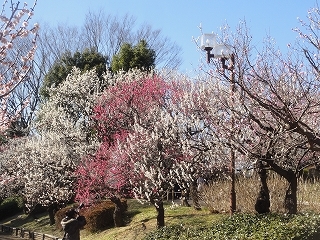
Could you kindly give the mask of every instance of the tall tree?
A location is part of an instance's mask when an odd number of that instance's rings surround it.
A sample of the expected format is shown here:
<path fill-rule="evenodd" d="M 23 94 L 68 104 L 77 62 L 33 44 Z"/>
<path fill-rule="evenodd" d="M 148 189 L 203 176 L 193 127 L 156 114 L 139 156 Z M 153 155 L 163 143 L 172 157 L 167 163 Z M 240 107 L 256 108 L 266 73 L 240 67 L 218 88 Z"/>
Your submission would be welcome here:
<path fill-rule="evenodd" d="M 125 43 L 132 45 L 137 45 L 142 38 L 148 43 L 149 47 L 155 51 L 156 55 L 155 64 L 157 68 L 165 68 L 176 69 L 181 63 L 181 48 L 174 42 L 167 37 L 165 37 L 160 29 L 153 29 L 151 25 L 145 24 L 141 26 L 137 26 L 136 22 L 136 18 L 130 15 L 125 15 L 121 17 L 106 14 L 101 12 L 89 12 L 85 17 L 83 25 L 79 27 L 75 27 L 63 25 L 55 27 L 46 26 L 46 28 L 41 30 L 39 38 L 39 48 L 41 48 L 48 65 L 51 66 L 53 62 L 61 57 L 63 53 L 70 51 L 71 53 L 82 52 L 87 48 L 92 49 L 102 54 L 108 58 L 108 64 L 111 64 L 112 57 L 120 51 L 121 46 Z"/>
<path fill-rule="evenodd" d="M 29 132 L 30 127 L 30 123 L 34 118 L 34 113 L 39 106 L 40 98 L 39 94 L 41 85 L 45 76 L 66 52 L 73 54 L 77 52 L 83 53 L 87 49 L 93 49 L 106 57 L 108 67 L 110 67 L 112 57 L 119 52 L 121 46 L 126 42 L 136 46 L 141 39 L 145 39 L 151 48 L 155 50 L 156 54 L 156 59 L 155 63 L 158 68 L 166 67 L 169 68 L 175 68 L 179 66 L 181 62 L 181 50 L 179 46 L 168 38 L 164 36 L 160 29 L 153 29 L 150 25 L 136 26 L 136 21 L 135 17 L 128 15 L 117 17 L 100 12 L 89 12 L 86 17 L 82 26 L 73 26 L 59 25 L 55 27 L 47 25 L 40 29 L 37 41 L 37 50 L 35 54 L 34 65 L 32 76 L 26 84 L 24 90 L 17 93 L 18 98 L 25 98 L 22 93 L 27 94 L 31 96 L 29 107 L 22 112 L 22 117 L 12 128 L 11 133 L 15 134 L 21 130 L 21 126 L 28 126 L 20 133 Z M 12 98 L 12 108 L 16 108 L 21 105 L 15 100 L 16 98 Z"/>

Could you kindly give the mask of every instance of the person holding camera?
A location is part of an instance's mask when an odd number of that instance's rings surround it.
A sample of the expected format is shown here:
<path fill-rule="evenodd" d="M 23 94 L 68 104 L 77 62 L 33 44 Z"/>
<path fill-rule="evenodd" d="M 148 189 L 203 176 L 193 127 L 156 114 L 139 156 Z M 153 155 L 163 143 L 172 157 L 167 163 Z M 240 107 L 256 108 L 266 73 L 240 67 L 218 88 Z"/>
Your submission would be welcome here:
<path fill-rule="evenodd" d="M 72 209 L 74 208 L 70 209 L 66 212 L 66 217 L 62 219 L 61 223 L 62 227 L 65 232 L 63 239 L 64 240 L 80 240 L 80 229 L 82 229 L 86 224 L 86 220 L 84 216 L 80 216 L 79 213 L 79 209 Z"/>

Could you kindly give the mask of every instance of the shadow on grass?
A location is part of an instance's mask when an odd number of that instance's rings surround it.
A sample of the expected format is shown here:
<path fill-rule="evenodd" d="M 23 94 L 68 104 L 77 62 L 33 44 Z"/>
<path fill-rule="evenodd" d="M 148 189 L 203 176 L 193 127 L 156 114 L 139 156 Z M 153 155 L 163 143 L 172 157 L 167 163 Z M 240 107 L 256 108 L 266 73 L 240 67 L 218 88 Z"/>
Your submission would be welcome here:
<path fill-rule="evenodd" d="M 9 218 L 5 219 L 5 222 L 0 222 L 4 224 L 4 225 L 8 225 L 11 227 L 20 227 L 31 222 L 36 222 L 37 226 L 41 227 L 44 226 L 50 225 L 50 221 L 49 218 L 46 218 L 47 212 L 41 213 L 35 216 L 27 215 L 22 212 L 20 213 Z"/>
<path fill-rule="evenodd" d="M 153 211 L 155 211 L 153 205 L 149 203 L 143 203 L 143 204 L 135 199 L 129 199 L 127 203 L 128 205 L 128 209 L 124 214 L 124 216 L 125 224 L 128 225 L 134 221 L 135 216 L 136 216 L 144 212 L 144 210 L 150 209 L 148 210 Z M 153 218 L 148 219 L 148 214 L 140 221 L 146 222 Z"/>
<path fill-rule="evenodd" d="M 140 213 L 141 213 L 141 211 L 135 210 L 130 210 L 132 211 L 127 211 L 123 214 L 125 225 L 129 225 L 132 221 L 134 217 L 135 216 Z"/>
<path fill-rule="evenodd" d="M 308 240 L 319 240 L 320 238 L 320 232 L 317 232 L 312 235 L 313 236 L 308 237 Z"/>
<path fill-rule="evenodd" d="M 6 225 L 10 225 L 12 227 L 16 227 L 21 226 L 21 225 L 26 223 L 32 220 L 29 216 L 26 215 L 22 212 L 21 212 L 17 214 L 8 218 L 7 218 L 0 222 L 0 224 Z"/>
<path fill-rule="evenodd" d="M 134 210 L 133 211 L 129 211 L 125 213 L 124 212 L 124 217 L 125 225 L 130 225 L 132 223 L 135 216 L 142 213 L 142 211 Z M 156 218 L 156 214 L 155 216 L 147 217 L 144 218 L 140 220 L 140 222 L 144 222 L 144 223 L 155 218 Z"/>

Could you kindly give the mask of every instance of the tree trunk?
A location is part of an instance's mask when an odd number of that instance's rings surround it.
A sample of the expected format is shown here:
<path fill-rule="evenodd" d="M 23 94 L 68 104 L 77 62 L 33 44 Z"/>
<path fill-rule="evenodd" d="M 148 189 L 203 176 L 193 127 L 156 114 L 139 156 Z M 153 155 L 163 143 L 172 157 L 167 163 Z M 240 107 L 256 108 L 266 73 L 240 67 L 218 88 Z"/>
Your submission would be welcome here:
<path fill-rule="evenodd" d="M 200 206 L 198 193 L 197 188 L 197 183 L 196 181 L 192 181 L 190 188 L 191 196 L 193 202 L 194 208 L 194 209 L 199 210 L 201 210 L 201 206 Z"/>
<path fill-rule="evenodd" d="M 284 206 L 286 211 L 290 214 L 296 214 L 297 212 L 297 188 L 298 182 L 297 178 L 298 174 L 292 170 L 286 170 L 282 168 L 276 164 L 272 161 L 269 162 L 269 164 L 276 173 L 283 177 L 288 181 L 289 185 L 285 195 Z"/>
<path fill-rule="evenodd" d="M 57 210 L 57 205 L 58 204 L 54 203 L 50 205 L 49 206 L 47 210 L 49 215 L 50 223 L 50 225 L 54 225 L 55 223 L 55 214 Z"/>
<path fill-rule="evenodd" d="M 122 215 L 122 204 L 120 198 L 116 197 L 111 197 L 110 199 L 115 205 L 115 209 L 113 215 L 114 223 L 115 227 L 120 227 L 124 226 L 124 221 Z"/>
<path fill-rule="evenodd" d="M 161 228 L 165 226 L 164 219 L 164 212 L 163 201 L 161 200 L 153 200 L 152 202 L 154 205 L 157 211 L 157 228 Z"/>
<path fill-rule="evenodd" d="M 188 202 L 189 195 L 189 191 L 187 189 L 183 189 L 181 192 L 181 196 L 182 206 L 191 207 L 191 206 Z"/>
<path fill-rule="evenodd" d="M 289 181 L 289 186 L 286 192 L 285 199 L 285 208 L 289 214 L 296 214 L 297 212 L 297 178 L 295 174 L 290 174 L 290 178 L 287 178 L 288 183 Z"/>
<path fill-rule="evenodd" d="M 267 184 L 267 172 L 262 163 L 262 161 L 259 161 L 257 165 L 258 169 L 258 173 L 260 178 L 260 189 L 255 205 L 255 210 L 260 214 L 269 213 L 270 211 L 270 199 L 269 190 Z"/>

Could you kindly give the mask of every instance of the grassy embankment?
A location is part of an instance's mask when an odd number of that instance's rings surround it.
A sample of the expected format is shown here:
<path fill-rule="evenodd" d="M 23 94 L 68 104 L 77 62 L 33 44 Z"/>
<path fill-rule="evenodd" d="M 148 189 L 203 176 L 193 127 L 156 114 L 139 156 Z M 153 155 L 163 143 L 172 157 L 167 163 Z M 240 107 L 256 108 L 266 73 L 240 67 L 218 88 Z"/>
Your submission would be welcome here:
<path fill-rule="evenodd" d="M 143 205 L 135 200 L 128 200 L 128 210 L 126 213 L 126 221 L 127 225 L 125 227 L 117 228 L 111 228 L 98 233 L 88 233 L 85 229 L 81 231 L 81 240 L 124 240 L 142 239 L 150 232 L 156 230 L 156 209 L 151 205 L 147 204 Z M 199 211 L 196 210 L 192 207 L 184 207 L 178 206 L 174 207 L 169 203 L 165 205 L 165 221 L 166 225 L 170 225 L 181 224 L 185 226 L 188 225 L 192 226 L 197 225 L 209 226 L 209 224 L 222 218 L 225 214 L 212 214 L 206 209 Z M 45 213 L 37 216 L 36 219 L 23 214 L 4 220 L 0 224 L 5 224 L 14 227 L 22 227 L 33 231 L 50 234 L 58 237 L 62 237 L 63 233 L 62 231 L 56 229 L 55 226 L 50 226 L 48 215 Z"/>
<path fill-rule="evenodd" d="M 209 207 L 203 207 L 202 211 L 197 211 L 192 208 L 177 206 L 172 207 L 170 203 L 165 204 L 165 223 L 168 227 L 161 231 L 154 233 L 157 239 L 205 239 L 234 239 L 320 239 L 320 206 L 319 202 L 320 196 L 320 182 L 299 181 L 298 200 L 298 211 L 301 213 L 311 213 L 309 214 L 299 214 L 295 216 L 284 215 L 283 200 L 285 192 L 288 186 L 284 179 L 270 176 L 268 182 L 270 192 L 271 204 L 271 212 L 274 214 L 263 216 L 257 216 L 254 212 L 254 204 L 256 195 L 259 189 L 259 183 L 256 177 L 238 180 L 236 185 L 237 193 L 237 205 L 241 214 L 235 217 L 230 219 L 227 214 L 222 212 L 227 211 L 229 204 L 229 188 L 230 184 L 226 181 L 214 183 L 206 188 L 202 197 L 202 201 Z M 81 240 L 134 240 L 138 240 L 142 239 L 152 232 L 156 231 L 156 211 L 154 207 L 148 204 L 142 205 L 135 200 L 128 200 L 128 210 L 126 213 L 126 226 L 119 228 L 111 228 L 98 233 L 89 233 L 85 229 L 80 232 L 82 236 Z M 49 234 L 60 237 L 63 235 L 63 231 L 55 229 L 55 226 L 50 226 L 47 214 L 43 214 L 34 219 L 25 215 L 20 215 L 10 219 L 0 222 L 0 224 L 6 224 L 13 227 L 23 227 L 30 230 Z M 312 232 L 316 232 L 315 238 L 304 237 L 314 233 Z M 212 214 L 208 209 L 221 212 L 218 214 Z M 223 237 L 217 238 L 212 235 L 215 234 Z M 148 239 L 155 239 L 153 236 Z"/>

